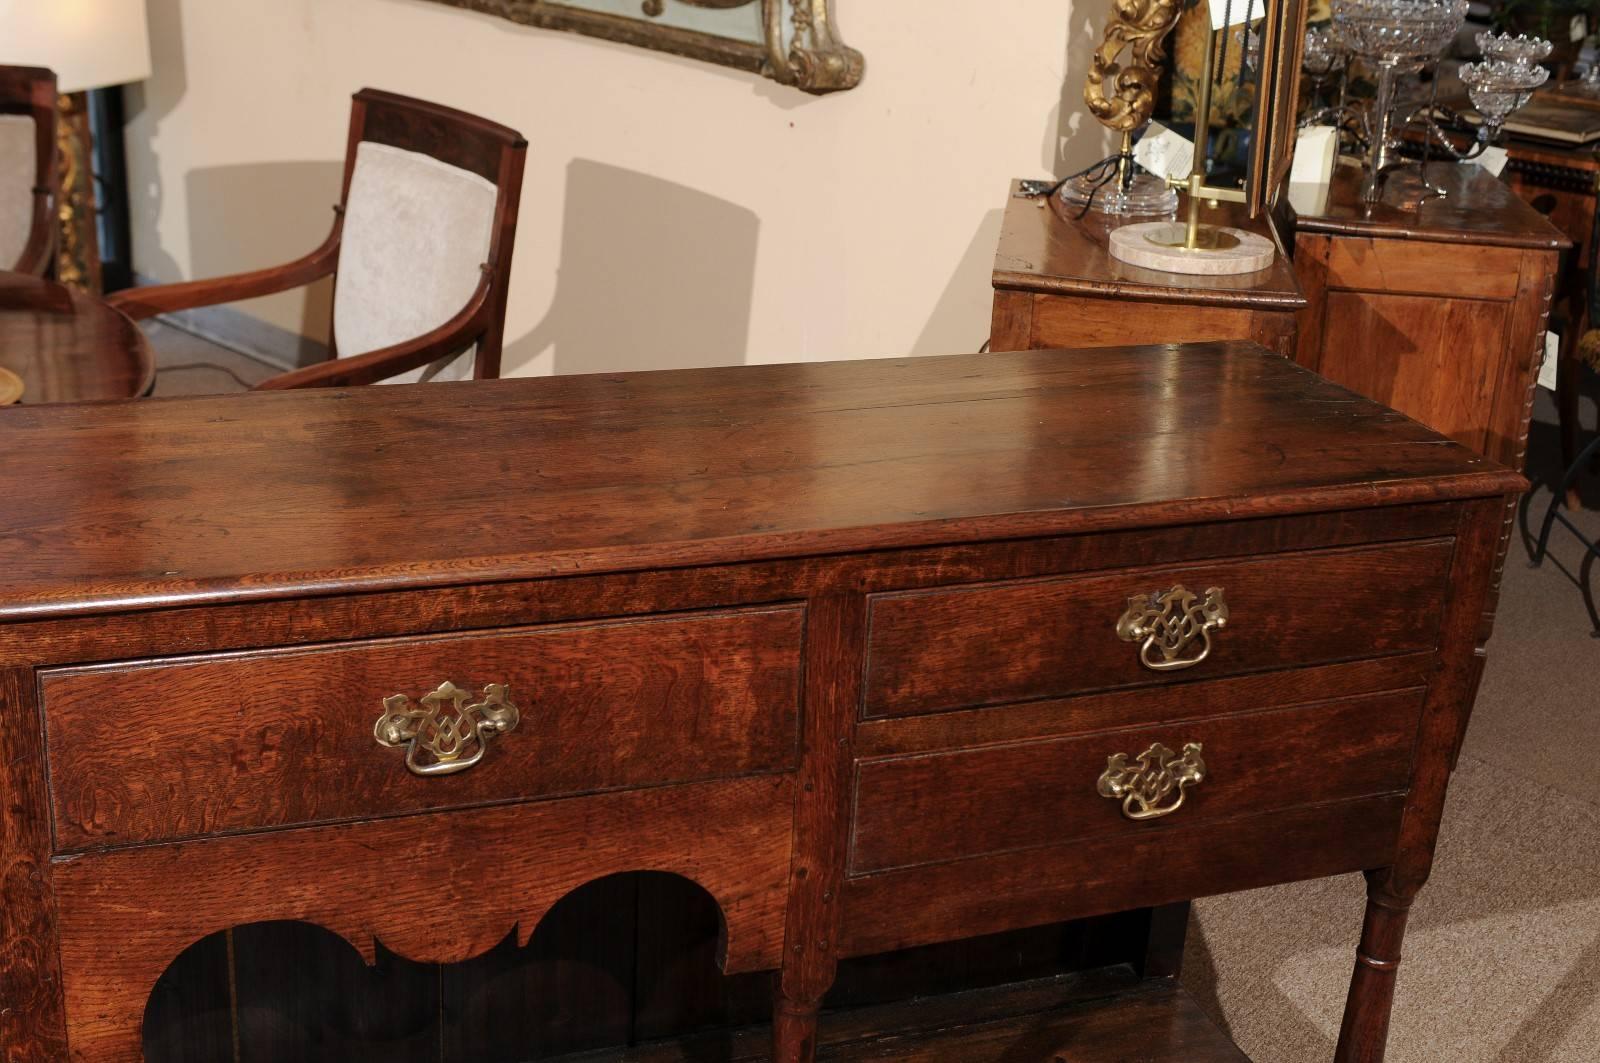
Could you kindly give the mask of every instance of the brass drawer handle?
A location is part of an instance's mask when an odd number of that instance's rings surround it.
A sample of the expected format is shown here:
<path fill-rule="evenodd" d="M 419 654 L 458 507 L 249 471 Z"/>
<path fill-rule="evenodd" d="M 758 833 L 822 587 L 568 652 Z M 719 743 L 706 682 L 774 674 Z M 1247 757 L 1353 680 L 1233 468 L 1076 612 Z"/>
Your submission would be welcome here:
<path fill-rule="evenodd" d="M 1122 800 L 1122 813 L 1130 820 L 1140 821 L 1158 818 L 1175 812 L 1183 805 L 1187 788 L 1205 780 L 1206 772 L 1201 743 L 1186 743 L 1181 757 L 1160 743 L 1156 743 L 1137 758 L 1137 765 L 1129 765 L 1126 754 L 1116 754 L 1108 758 L 1106 771 L 1098 779 L 1097 789 L 1101 796 Z M 1170 804 L 1162 805 L 1174 792 L 1178 796 Z"/>
<path fill-rule="evenodd" d="M 1207 659 L 1212 649 L 1211 632 L 1225 627 L 1229 614 L 1222 587 L 1208 588 L 1202 598 L 1180 584 L 1163 593 L 1151 593 L 1130 597 L 1116 628 L 1118 637 L 1127 642 L 1141 642 L 1139 657 L 1143 666 L 1156 671 L 1169 671 L 1192 667 Z M 1199 651 L 1185 656 L 1197 643 Z"/>
<path fill-rule="evenodd" d="M 482 701 L 469 703 L 471 695 L 447 681 L 414 705 L 404 693 L 383 699 L 384 712 L 375 724 L 374 735 L 381 746 L 407 748 L 406 767 L 419 776 L 447 775 L 466 770 L 481 761 L 493 737 L 515 729 L 521 717 L 517 708 L 508 701 L 508 687 L 499 683 L 485 686 Z"/>

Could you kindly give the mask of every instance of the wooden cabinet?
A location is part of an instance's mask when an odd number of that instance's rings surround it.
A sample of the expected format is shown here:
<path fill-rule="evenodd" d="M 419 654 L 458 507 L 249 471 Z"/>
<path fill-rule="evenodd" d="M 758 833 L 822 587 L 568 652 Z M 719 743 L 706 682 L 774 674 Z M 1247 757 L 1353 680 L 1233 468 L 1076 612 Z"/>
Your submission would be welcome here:
<path fill-rule="evenodd" d="M 0 471 L 10 534 L 0 537 L 0 877 L 0 1039 L 15 1060 L 135 1063 L 151 986 L 194 941 L 239 924 L 304 921 L 330 930 L 364 958 L 451 964 L 528 937 L 572 890 L 623 871 L 662 872 L 696 884 L 717 906 L 723 971 L 776 971 L 771 1059 L 809 1063 L 824 1039 L 830 1059 L 882 1058 L 891 1029 L 818 1016 L 845 960 L 1309 877 L 1366 870 L 1371 895 L 1339 1061 L 1380 1061 L 1405 911 L 1428 874 L 1451 761 L 1471 707 L 1500 516 L 1521 478 L 1260 348 L 1236 343 L 779 366 L 19 409 L 7 419 L 18 446 Z M 1238 1059 L 1173 988 L 1134 983 L 1122 994 L 1014 1025 L 954 1023 L 918 1059 L 1038 1058 L 1094 1031 L 1095 1059 Z M 437 695 L 405 737 L 384 724 Z M 689 1059 L 744 1059 L 725 1038 Z"/>
<path fill-rule="evenodd" d="M 1555 303 L 1563 317 L 1556 397 L 1560 422 L 1562 467 L 1567 468 L 1575 461 L 1580 447 L 1581 422 L 1579 404 L 1583 362 L 1579 353 L 1579 342 L 1589 327 L 1589 278 L 1595 262 L 1594 232 L 1600 157 L 1594 145 L 1565 147 L 1512 138 L 1507 142 L 1508 156 L 1504 178 L 1508 186 L 1554 224 L 1573 243 L 1556 284 Z"/>
<path fill-rule="evenodd" d="M 1352 166 L 1338 169 L 1324 213 L 1296 218 L 1295 264 L 1309 303 L 1302 316 L 1296 360 L 1317 373 L 1415 418 L 1476 451 L 1513 468 L 1521 469 L 1559 253 L 1570 244 L 1546 219 L 1476 165 L 1431 166 L 1429 174 L 1447 193 L 1412 210 L 1359 201 L 1359 171 Z"/>
<path fill-rule="evenodd" d="M 1238 339 L 1252 340 L 1286 355 L 1293 351 L 1297 313 L 1306 303 L 1270 218 L 1250 219 L 1241 205 L 1226 203 L 1204 208 L 1205 220 L 1258 233 L 1280 244 L 1278 255 L 1271 268 L 1239 277 L 1198 277 L 1166 273 L 1125 264 L 1109 255 L 1109 234 L 1115 227 L 1137 220 L 1091 212 L 1079 218 L 1057 199 L 1019 198 L 1015 182 L 1005 212 L 993 276 L 995 290 L 990 350 L 1001 351 Z"/>

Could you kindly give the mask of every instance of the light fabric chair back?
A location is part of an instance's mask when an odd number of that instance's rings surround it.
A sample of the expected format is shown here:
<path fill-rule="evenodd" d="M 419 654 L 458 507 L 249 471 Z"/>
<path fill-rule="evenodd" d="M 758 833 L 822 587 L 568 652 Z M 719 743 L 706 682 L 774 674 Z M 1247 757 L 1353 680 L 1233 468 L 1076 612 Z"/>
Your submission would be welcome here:
<path fill-rule="evenodd" d="M 365 140 L 358 145 L 347 197 L 334 299 L 334 339 L 339 357 L 352 357 L 410 340 L 440 327 L 464 309 L 482 279 L 491 244 L 498 191 L 492 181 L 427 155 Z M 389 383 L 470 379 L 473 371 L 474 349 L 383 381 Z"/>
<path fill-rule="evenodd" d="M 12 269 L 21 259 L 32 232 L 38 165 L 35 121 L 30 115 L 0 114 L 0 269 Z"/>

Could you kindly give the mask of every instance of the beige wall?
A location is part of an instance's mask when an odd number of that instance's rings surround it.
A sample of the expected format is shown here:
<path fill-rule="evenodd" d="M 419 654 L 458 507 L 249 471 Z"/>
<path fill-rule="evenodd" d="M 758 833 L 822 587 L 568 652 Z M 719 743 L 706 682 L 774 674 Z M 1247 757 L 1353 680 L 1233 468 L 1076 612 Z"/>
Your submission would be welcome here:
<path fill-rule="evenodd" d="M 270 264 L 307 251 L 325 234 L 337 192 L 349 93 L 368 85 L 425 97 L 491 117 L 521 130 L 531 141 L 508 318 L 506 372 L 522 374 L 971 351 L 988 336 L 989 272 L 1008 180 L 1084 165 L 1107 148 L 1099 126 L 1084 116 L 1079 92 L 1107 6 L 1091 0 L 834 0 L 845 38 L 868 57 L 865 83 L 852 92 L 817 99 L 737 71 L 555 32 L 533 29 L 419 0 L 149 0 L 156 75 L 130 93 L 128 135 L 136 269 L 159 280 L 175 280 Z M 326 293 L 257 301 L 243 309 L 275 324 L 325 335 Z"/>

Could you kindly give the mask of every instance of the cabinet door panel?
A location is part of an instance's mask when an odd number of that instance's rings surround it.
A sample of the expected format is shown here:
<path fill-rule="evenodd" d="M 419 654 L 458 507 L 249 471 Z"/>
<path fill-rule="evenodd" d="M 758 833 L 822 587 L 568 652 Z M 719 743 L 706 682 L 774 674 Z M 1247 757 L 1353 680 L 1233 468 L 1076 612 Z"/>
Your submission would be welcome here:
<path fill-rule="evenodd" d="M 1358 393 L 1380 401 L 1481 453 L 1486 447 L 1486 427 L 1491 423 L 1511 303 L 1441 297 L 1328 291 L 1319 373 Z"/>

